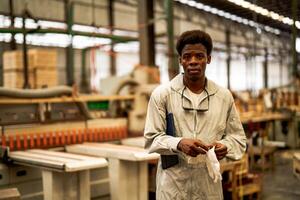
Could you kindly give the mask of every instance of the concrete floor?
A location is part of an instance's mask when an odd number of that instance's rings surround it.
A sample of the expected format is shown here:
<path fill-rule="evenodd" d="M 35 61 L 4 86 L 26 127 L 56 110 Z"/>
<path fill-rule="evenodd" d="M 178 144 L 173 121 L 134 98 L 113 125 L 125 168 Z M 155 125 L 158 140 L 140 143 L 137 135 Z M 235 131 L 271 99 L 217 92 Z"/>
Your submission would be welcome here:
<path fill-rule="evenodd" d="M 297 179 L 293 174 L 292 160 L 292 156 L 293 150 L 280 150 L 275 153 L 275 157 L 276 167 L 274 171 L 269 170 L 264 172 L 263 179 L 263 190 L 262 199 L 265 200 L 300 200 L 300 179 Z"/>

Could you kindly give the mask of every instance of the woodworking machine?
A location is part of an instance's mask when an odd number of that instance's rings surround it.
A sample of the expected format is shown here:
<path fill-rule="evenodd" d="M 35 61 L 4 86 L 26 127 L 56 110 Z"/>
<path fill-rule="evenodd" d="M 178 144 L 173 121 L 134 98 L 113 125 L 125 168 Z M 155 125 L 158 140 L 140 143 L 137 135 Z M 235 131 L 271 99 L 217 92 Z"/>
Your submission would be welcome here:
<path fill-rule="evenodd" d="M 50 89 L 25 90 L 15 89 L 0 88 L 0 118 L 1 138 L 0 138 L 2 149 L 6 147 L 11 151 L 33 148 L 47 148 L 63 146 L 69 144 L 82 143 L 86 141 L 95 142 L 117 140 L 127 137 L 127 120 L 124 116 L 127 110 L 119 110 L 123 108 L 118 106 L 118 111 L 113 112 L 110 108 L 111 102 L 115 102 L 122 101 L 129 105 L 133 101 L 133 96 L 77 96 L 73 94 L 72 88 L 63 86 Z"/>

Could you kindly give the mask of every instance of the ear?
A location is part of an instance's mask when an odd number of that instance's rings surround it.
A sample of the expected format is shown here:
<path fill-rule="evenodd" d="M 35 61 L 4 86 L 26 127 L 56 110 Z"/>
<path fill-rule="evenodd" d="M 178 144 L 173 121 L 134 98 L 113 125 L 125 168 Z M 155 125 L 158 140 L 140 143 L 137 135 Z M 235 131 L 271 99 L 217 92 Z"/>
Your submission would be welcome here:
<path fill-rule="evenodd" d="M 210 64 L 211 60 L 211 55 L 208 55 L 207 58 L 207 64 Z"/>
<path fill-rule="evenodd" d="M 181 66 L 182 64 L 182 60 L 180 55 L 178 58 L 178 61 Z"/>

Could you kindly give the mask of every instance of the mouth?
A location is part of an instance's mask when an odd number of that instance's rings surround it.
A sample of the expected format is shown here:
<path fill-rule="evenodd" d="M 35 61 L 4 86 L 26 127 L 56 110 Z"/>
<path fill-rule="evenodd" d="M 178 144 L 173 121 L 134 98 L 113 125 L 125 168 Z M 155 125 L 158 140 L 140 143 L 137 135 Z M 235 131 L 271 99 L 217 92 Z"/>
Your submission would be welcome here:
<path fill-rule="evenodd" d="M 192 75 L 194 74 L 198 74 L 202 72 L 200 71 L 202 70 L 195 68 L 191 69 L 188 69 L 188 73 Z"/>

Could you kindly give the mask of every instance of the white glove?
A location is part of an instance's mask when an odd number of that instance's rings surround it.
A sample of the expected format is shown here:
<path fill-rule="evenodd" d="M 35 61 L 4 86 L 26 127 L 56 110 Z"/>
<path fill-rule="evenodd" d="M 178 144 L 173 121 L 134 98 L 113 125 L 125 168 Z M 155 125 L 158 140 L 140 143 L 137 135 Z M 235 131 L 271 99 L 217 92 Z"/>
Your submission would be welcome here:
<path fill-rule="evenodd" d="M 215 147 L 212 148 L 207 151 L 206 164 L 208 171 L 209 175 L 213 180 L 215 183 L 219 181 L 217 180 L 222 180 L 222 176 L 220 172 L 220 164 L 218 160 L 214 151 Z"/>

